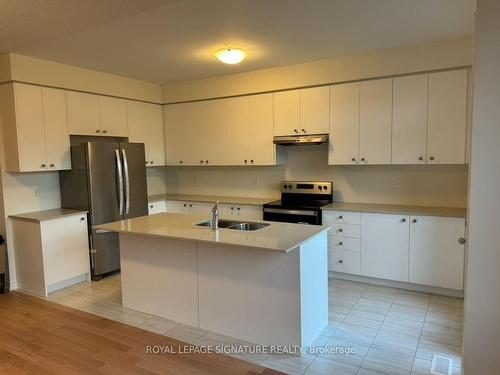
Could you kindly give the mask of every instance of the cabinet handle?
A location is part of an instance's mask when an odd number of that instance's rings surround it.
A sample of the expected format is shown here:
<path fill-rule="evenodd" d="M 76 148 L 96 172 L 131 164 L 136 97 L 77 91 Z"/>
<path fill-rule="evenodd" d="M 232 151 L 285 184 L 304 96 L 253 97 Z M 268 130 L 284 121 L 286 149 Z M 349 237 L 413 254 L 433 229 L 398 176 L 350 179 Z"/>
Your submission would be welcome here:
<path fill-rule="evenodd" d="M 237 207 L 237 210 L 240 211 L 240 207 Z"/>
<path fill-rule="evenodd" d="M 80 221 L 85 221 L 85 219 L 86 218 L 82 217 L 81 216 Z"/>
<path fill-rule="evenodd" d="M 253 158 L 252 160 L 249 161 L 253 164 L 254 162 Z"/>
<path fill-rule="evenodd" d="M 200 160 L 200 164 L 203 164 L 203 160 Z"/>
<path fill-rule="evenodd" d="M 244 162 L 246 165 L 248 161 L 246 160 L 244 160 Z"/>
<path fill-rule="evenodd" d="M 181 160 L 178 162 L 181 164 L 184 162 Z"/>
<path fill-rule="evenodd" d="M 402 218 L 401 221 L 403 223 L 407 222 L 406 221 L 406 218 Z"/>
<path fill-rule="evenodd" d="M 152 205 L 148 206 L 152 209 L 154 206 Z"/>
<path fill-rule="evenodd" d="M 52 162 L 49 166 L 50 168 L 54 168 L 55 166 L 54 162 L 53 164 Z"/>
<path fill-rule="evenodd" d="M 303 133 L 306 133 L 306 130 L 305 129 L 301 129 Z"/>
<path fill-rule="evenodd" d="M 207 160 L 204 162 L 207 164 L 210 162 Z"/>
<path fill-rule="evenodd" d="M 422 161 L 424 159 L 422 158 L 424 157 L 420 156 L 419 155 L 418 160 Z"/>
<path fill-rule="evenodd" d="M 189 204 L 189 207 L 192 207 L 192 204 Z"/>
<path fill-rule="evenodd" d="M 147 165 L 149 163 L 146 159 L 145 164 Z"/>
<path fill-rule="evenodd" d="M 187 207 L 187 204 L 183 204 L 184 207 Z"/>
<path fill-rule="evenodd" d="M 154 161 L 150 161 L 151 166 L 153 163 L 154 165 Z"/>
<path fill-rule="evenodd" d="M 339 220 L 343 219 L 343 216 L 341 215 L 339 216 L 338 217 Z"/>
<path fill-rule="evenodd" d="M 97 133 L 99 134 L 101 131 L 102 130 L 97 129 L 96 132 Z"/>
<path fill-rule="evenodd" d="M 343 263 L 343 260 L 341 259 L 337 262 L 341 264 Z"/>
<path fill-rule="evenodd" d="M 462 237 L 461 237 L 458 239 L 458 243 L 462 245 L 466 243 L 466 239 Z"/>
<path fill-rule="evenodd" d="M 293 132 L 298 133 L 298 130 L 296 129 L 293 130 L 295 131 Z"/>
<path fill-rule="evenodd" d="M 435 159 L 433 158 L 435 157 L 431 156 L 430 155 L 429 160 L 433 161 Z"/>
<path fill-rule="evenodd" d="M 417 223 L 417 219 L 413 219 L 412 222 L 413 223 Z"/>
<path fill-rule="evenodd" d="M 42 163 L 41 166 L 41 168 L 46 168 L 46 164 L 44 163 Z"/>
<path fill-rule="evenodd" d="M 356 161 L 356 158 L 353 157 L 351 160 L 354 162 Z"/>
<path fill-rule="evenodd" d="M 106 134 L 107 132 L 107 130 L 103 130 L 103 134 Z"/>
<path fill-rule="evenodd" d="M 341 228 L 337 230 L 339 231 L 337 232 L 343 232 L 343 229 Z"/>
<path fill-rule="evenodd" d="M 339 246 L 343 246 L 343 242 L 339 242 L 338 245 Z"/>
<path fill-rule="evenodd" d="M 234 210 L 234 207 L 229 208 L 232 210 Z"/>
<path fill-rule="evenodd" d="M 364 161 L 365 161 L 365 157 L 364 159 L 363 157 L 359 160 Z"/>

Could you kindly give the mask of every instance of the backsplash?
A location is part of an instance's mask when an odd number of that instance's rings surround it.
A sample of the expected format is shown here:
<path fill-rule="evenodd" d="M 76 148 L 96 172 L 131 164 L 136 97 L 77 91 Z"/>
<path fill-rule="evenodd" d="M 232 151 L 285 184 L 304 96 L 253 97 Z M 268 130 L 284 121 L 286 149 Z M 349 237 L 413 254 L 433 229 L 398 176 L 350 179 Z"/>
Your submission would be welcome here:
<path fill-rule="evenodd" d="M 274 198 L 279 196 L 279 185 L 282 180 L 324 180 L 333 181 L 336 201 L 396 204 L 408 204 L 432 206 L 466 207 L 467 199 L 468 169 L 466 165 L 394 165 L 372 166 L 328 166 L 327 161 L 327 145 L 282 148 L 280 152 L 285 152 L 288 160 L 286 166 L 268 167 L 174 167 L 148 169 L 148 186 L 151 194 L 161 193 L 210 194 Z"/>

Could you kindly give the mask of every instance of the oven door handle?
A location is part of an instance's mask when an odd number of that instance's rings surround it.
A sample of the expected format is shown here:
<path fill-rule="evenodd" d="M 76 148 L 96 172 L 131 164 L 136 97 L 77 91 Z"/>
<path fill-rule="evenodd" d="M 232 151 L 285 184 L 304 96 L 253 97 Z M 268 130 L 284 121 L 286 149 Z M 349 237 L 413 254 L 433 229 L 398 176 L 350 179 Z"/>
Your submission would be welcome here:
<path fill-rule="evenodd" d="M 267 208 L 263 208 L 263 212 L 270 213 L 284 214 L 302 216 L 318 216 L 318 212 L 317 211 L 309 210 L 293 210 L 283 209 Z"/>

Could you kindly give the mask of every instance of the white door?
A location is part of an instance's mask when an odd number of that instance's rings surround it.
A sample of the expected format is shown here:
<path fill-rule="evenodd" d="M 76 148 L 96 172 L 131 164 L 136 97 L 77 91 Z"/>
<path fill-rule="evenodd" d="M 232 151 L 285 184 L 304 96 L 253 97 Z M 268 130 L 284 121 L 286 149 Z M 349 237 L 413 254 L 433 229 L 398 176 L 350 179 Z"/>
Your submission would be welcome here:
<path fill-rule="evenodd" d="M 427 108 L 428 86 L 428 74 L 421 74 L 401 77 L 397 77 L 393 79 L 393 116 L 392 139 L 392 164 L 426 164 L 427 134 Z"/>
<path fill-rule="evenodd" d="M 112 136 L 127 137 L 127 101 L 123 99 L 103 96 L 99 96 L 99 101 L 101 121 L 101 134 L 108 136 Z"/>
<path fill-rule="evenodd" d="M 250 145 L 250 165 L 275 165 L 276 161 L 276 147 L 273 143 L 273 94 L 262 94 L 260 95 L 253 95 L 248 97 L 248 102 L 249 114 L 247 134 L 248 138 L 244 143 Z"/>
<path fill-rule="evenodd" d="M 185 131 L 184 115 L 185 111 L 184 108 L 186 104 L 176 104 L 174 105 L 166 105 L 164 108 L 165 136 L 166 160 L 167 165 L 183 165 L 185 161 L 184 158 L 186 148 L 188 145 L 189 140 L 184 137 L 187 133 Z"/>
<path fill-rule="evenodd" d="M 467 87 L 468 75 L 467 70 L 456 70 L 454 71 L 439 72 L 429 74 L 428 146 L 427 151 L 429 163 L 444 164 L 465 164 L 466 111 L 467 105 Z"/>
<path fill-rule="evenodd" d="M 392 79 L 388 79 L 383 79 L 361 82 L 360 87 L 360 152 L 359 150 L 360 163 L 369 164 L 391 164 L 391 138 L 392 116 Z"/>
<path fill-rule="evenodd" d="M 71 169 L 70 144 L 67 125 L 66 108 L 66 93 L 62 90 L 47 88 L 42 88 L 43 112 L 43 117 L 45 133 L 45 140 L 47 160 L 47 168 L 56 170 Z"/>
<path fill-rule="evenodd" d="M 333 165 L 352 164 L 357 164 L 359 161 L 358 157 L 359 153 L 359 116 L 360 104 L 359 100 L 360 90 L 360 83 L 354 83 L 334 85 L 330 87 L 330 106 L 331 112 L 330 121 L 329 144 L 329 152 L 328 163 Z"/>
<path fill-rule="evenodd" d="M 193 102 L 191 103 L 186 103 L 184 108 L 185 110 L 183 114 L 184 120 L 184 126 L 180 129 L 181 137 L 180 141 L 184 147 L 183 148 L 180 153 L 182 162 L 181 165 L 203 165 L 208 164 L 207 149 L 208 149 L 207 144 L 209 142 L 206 124 L 208 123 L 206 117 L 208 113 L 205 102 Z"/>
<path fill-rule="evenodd" d="M 329 129 L 330 109 L 330 92 L 328 86 L 305 89 L 300 90 L 300 134 L 323 134 L 328 133 Z"/>
<path fill-rule="evenodd" d="M 18 135 L 20 166 L 20 171 L 35 171 L 47 169 L 45 139 L 43 119 L 43 109 L 41 89 L 39 86 L 14 83 L 15 103 L 16 123 Z"/>
<path fill-rule="evenodd" d="M 249 99 L 246 95 L 241 97 L 238 97 L 227 99 L 227 144 L 227 154 L 226 158 L 227 164 L 234 165 L 249 165 L 251 157 L 250 156 L 250 152 L 251 142 L 249 138 L 251 133 L 249 123 Z"/>
<path fill-rule="evenodd" d="M 146 154 L 149 162 L 149 166 L 164 166 L 166 161 L 165 158 L 165 139 L 162 108 L 160 105 L 145 103 L 146 121 Z"/>
<path fill-rule="evenodd" d="M 66 91 L 67 109 L 67 118 L 69 134 L 76 135 L 100 135 L 101 133 L 100 113 L 99 104 L 99 96 L 95 95 L 70 91 Z"/>
<path fill-rule="evenodd" d="M 274 135 L 278 136 L 299 134 L 300 128 L 300 90 L 291 90 L 274 93 Z"/>
<path fill-rule="evenodd" d="M 136 101 L 129 100 L 127 103 L 127 114 L 128 136 L 130 142 L 137 143 L 146 143 L 146 124 L 145 103 Z"/>
<path fill-rule="evenodd" d="M 421 284 L 452 289 L 463 290 L 464 268 L 464 245 L 457 241 L 464 236 L 465 230 L 465 220 L 460 218 L 437 217 L 425 216 L 412 216 L 410 227 L 410 244 L 409 281 L 413 283 Z"/>
<path fill-rule="evenodd" d="M 361 213 L 361 274 L 365 276 L 408 282 L 409 240 L 409 216 L 404 215 L 363 213 Z"/>

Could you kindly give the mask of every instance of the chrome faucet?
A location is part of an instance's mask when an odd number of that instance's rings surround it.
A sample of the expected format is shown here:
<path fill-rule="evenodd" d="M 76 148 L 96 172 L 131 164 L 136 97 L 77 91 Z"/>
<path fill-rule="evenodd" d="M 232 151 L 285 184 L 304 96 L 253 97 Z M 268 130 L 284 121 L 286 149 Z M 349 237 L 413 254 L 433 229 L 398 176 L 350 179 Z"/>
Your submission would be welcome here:
<path fill-rule="evenodd" d="M 219 201 L 218 199 L 215 203 L 215 204 L 212 209 L 212 221 L 211 225 L 212 229 L 218 229 L 219 227 Z"/>

